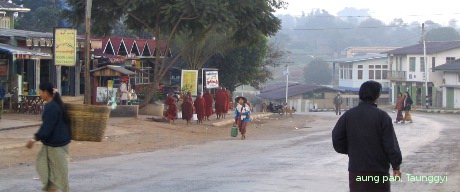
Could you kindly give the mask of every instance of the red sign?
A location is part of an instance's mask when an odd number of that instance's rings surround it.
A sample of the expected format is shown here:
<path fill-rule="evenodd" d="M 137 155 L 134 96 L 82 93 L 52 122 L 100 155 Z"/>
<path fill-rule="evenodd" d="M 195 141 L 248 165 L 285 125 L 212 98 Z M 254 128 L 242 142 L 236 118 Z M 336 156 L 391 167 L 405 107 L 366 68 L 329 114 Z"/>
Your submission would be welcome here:
<path fill-rule="evenodd" d="M 6 77 L 7 75 L 7 65 L 0 64 L 0 77 Z"/>

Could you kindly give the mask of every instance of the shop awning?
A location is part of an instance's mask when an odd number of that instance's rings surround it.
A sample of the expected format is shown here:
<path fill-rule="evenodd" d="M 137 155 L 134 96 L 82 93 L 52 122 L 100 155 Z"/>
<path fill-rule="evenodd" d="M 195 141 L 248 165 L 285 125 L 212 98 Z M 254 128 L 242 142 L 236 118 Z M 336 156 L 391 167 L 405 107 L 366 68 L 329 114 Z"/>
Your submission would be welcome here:
<path fill-rule="evenodd" d="M 0 43 L 0 51 L 6 52 L 11 54 L 20 55 L 38 56 L 49 57 L 51 57 L 51 54 L 45 53 L 40 52 L 29 49 L 18 47 L 12 45 L 4 44 Z"/>

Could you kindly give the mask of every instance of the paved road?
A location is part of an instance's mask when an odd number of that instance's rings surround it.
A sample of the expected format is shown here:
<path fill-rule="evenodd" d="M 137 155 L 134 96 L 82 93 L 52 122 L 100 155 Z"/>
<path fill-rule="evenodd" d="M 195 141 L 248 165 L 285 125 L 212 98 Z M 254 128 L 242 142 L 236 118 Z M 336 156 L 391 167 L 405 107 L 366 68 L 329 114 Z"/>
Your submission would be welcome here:
<path fill-rule="evenodd" d="M 145 191 L 166 192 L 195 191 L 199 192 L 208 191 L 224 192 L 243 191 L 277 191 L 348 192 L 347 156 L 338 154 L 333 151 L 331 143 L 331 129 L 335 122 L 330 121 L 325 123 L 318 123 L 310 124 L 311 128 L 300 128 L 270 140 L 253 139 L 249 138 L 245 141 L 235 140 L 218 141 L 201 145 L 188 146 L 152 152 L 112 157 L 75 162 L 71 162 L 71 185 L 72 191 Z M 427 182 L 407 182 L 407 176 L 403 176 L 403 182 L 393 184 L 393 191 L 460 191 L 459 145 L 460 135 L 460 122 L 457 115 L 413 114 L 414 124 L 395 125 L 404 157 L 403 172 L 415 175 L 435 175 L 448 176 L 448 181 L 442 184 L 431 184 Z M 37 177 L 33 167 L 21 167 L 12 169 L 0 170 L 0 191 L 38 191 L 41 183 L 32 178 Z M 324 113 L 320 115 L 332 115 L 329 113 Z"/>

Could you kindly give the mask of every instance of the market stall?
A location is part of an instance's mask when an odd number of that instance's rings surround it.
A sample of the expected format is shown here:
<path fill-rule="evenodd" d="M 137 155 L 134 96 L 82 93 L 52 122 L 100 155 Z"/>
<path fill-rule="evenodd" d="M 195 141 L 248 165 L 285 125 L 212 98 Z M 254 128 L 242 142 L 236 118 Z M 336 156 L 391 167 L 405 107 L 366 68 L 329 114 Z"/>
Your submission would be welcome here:
<path fill-rule="evenodd" d="M 103 67 L 97 68 L 91 71 L 93 74 L 93 85 L 92 104 L 97 105 L 106 105 L 114 96 L 119 105 L 120 104 L 119 99 L 117 95 L 118 90 L 121 84 L 121 79 L 126 79 L 128 85 L 130 85 L 129 81 L 131 77 L 136 75 L 136 73 L 132 71 L 125 69 L 124 67 L 112 65 L 108 65 Z"/>

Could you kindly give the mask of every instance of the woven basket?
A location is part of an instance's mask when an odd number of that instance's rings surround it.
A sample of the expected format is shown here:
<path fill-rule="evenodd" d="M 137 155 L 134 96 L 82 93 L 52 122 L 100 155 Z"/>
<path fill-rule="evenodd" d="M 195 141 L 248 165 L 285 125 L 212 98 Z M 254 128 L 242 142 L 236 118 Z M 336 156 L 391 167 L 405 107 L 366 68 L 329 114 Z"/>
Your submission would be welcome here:
<path fill-rule="evenodd" d="M 106 129 L 107 123 L 111 109 L 109 107 L 105 106 L 86 105 L 80 104 L 66 104 L 66 111 L 70 118 L 70 127 L 71 131 L 72 139 L 76 141 L 90 141 L 101 142 L 104 135 Z"/>

